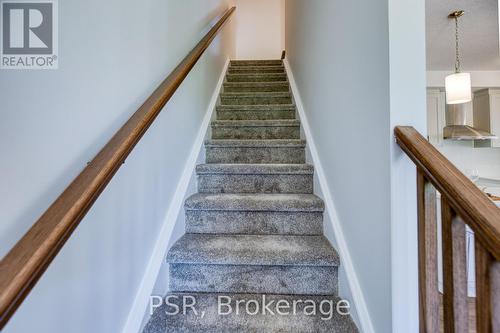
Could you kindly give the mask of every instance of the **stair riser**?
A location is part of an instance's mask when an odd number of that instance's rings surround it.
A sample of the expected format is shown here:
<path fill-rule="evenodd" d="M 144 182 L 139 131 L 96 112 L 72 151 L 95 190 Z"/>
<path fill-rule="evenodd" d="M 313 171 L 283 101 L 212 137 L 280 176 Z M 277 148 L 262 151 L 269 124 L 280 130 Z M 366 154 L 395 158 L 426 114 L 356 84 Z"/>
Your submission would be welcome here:
<path fill-rule="evenodd" d="M 275 97 L 255 97 L 251 96 L 245 97 L 241 96 L 235 97 L 229 97 L 221 96 L 221 105 L 259 105 L 282 104 L 292 104 L 292 100 L 291 96 Z"/>
<path fill-rule="evenodd" d="M 270 85 L 256 85 L 243 84 L 239 85 L 224 85 L 224 92 L 237 93 L 241 93 L 262 92 L 289 92 L 290 90 L 288 84 Z"/>
<path fill-rule="evenodd" d="M 206 159 L 207 163 L 253 163 L 257 164 L 259 163 L 268 164 L 272 163 L 283 164 L 294 164 L 305 163 L 305 148 L 301 147 L 222 147 L 210 146 L 206 148 Z"/>
<path fill-rule="evenodd" d="M 285 74 L 277 74 L 261 75 L 257 75 L 235 74 L 228 74 L 226 78 L 228 83 L 229 82 L 277 82 L 281 81 L 282 82 L 286 82 L 287 78 Z"/>
<path fill-rule="evenodd" d="M 296 112 L 293 110 L 280 110 L 258 111 L 223 111 L 217 110 L 217 119 L 220 120 L 267 120 L 290 119 L 296 119 Z"/>
<path fill-rule="evenodd" d="M 212 128 L 212 138 L 215 139 L 300 139 L 300 126 L 295 126 L 269 127 L 271 126 L 263 127 L 225 127 L 217 126 Z"/>
<path fill-rule="evenodd" d="M 186 233 L 226 234 L 283 235 L 319 235 L 323 234 L 323 212 L 283 212 L 279 211 L 275 212 L 259 211 L 224 211 L 202 210 L 188 210 L 186 213 Z"/>
<path fill-rule="evenodd" d="M 203 174 L 198 176 L 198 190 L 202 193 L 296 193 L 313 194 L 313 175 L 289 175 L 285 174 L 279 175 L 247 175 L 225 174 Z"/>
<path fill-rule="evenodd" d="M 240 60 L 236 61 L 231 61 L 230 64 L 231 67 L 242 66 L 282 66 L 283 62 L 279 60 Z"/>
<path fill-rule="evenodd" d="M 174 292 L 206 292 L 229 293 L 268 293 L 306 295 L 337 295 L 337 268 L 333 266 L 258 266 L 236 265 L 204 265 L 182 264 L 170 264 L 170 290 Z"/>
<path fill-rule="evenodd" d="M 269 66 L 255 67 L 236 66 L 234 67 L 230 67 L 228 71 L 231 74 L 252 74 L 271 73 L 285 73 L 285 71 L 284 67 L 273 67 Z"/>

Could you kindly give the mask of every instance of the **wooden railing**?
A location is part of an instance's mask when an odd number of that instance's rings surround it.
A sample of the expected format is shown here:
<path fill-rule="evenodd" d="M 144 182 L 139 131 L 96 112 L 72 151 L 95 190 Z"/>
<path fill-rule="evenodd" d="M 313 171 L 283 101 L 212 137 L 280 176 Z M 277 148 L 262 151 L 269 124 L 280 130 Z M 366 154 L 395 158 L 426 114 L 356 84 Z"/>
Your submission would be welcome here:
<path fill-rule="evenodd" d="M 396 141 L 417 166 L 418 226 L 420 325 L 420 332 L 433 333 L 439 332 L 439 306 L 437 250 L 437 226 L 436 189 L 441 195 L 441 213 L 442 233 L 444 333 L 468 333 L 468 311 L 465 224 L 475 232 L 476 305 L 475 313 L 477 333 L 500 332 L 500 210 L 492 201 L 412 127 L 396 127 L 395 132 Z"/>
<path fill-rule="evenodd" d="M 143 104 L 101 150 L 22 238 L 0 262 L 0 329 L 2 329 L 47 268 L 62 247 L 125 160 L 194 66 L 232 14 L 237 8 L 233 7 L 224 13 L 220 19 Z"/>

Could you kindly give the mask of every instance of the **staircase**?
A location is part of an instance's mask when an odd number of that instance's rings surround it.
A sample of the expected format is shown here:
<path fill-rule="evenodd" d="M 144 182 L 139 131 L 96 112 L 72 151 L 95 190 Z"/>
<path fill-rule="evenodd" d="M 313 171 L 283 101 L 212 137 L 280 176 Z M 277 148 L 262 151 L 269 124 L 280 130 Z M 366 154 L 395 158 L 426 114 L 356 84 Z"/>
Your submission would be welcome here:
<path fill-rule="evenodd" d="M 212 124 L 212 139 L 206 141 L 206 163 L 197 167 L 199 193 L 185 200 L 186 234 L 173 245 L 166 258 L 170 266 L 170 296 L 179 296 L 169 300 L 182 308 L 182 296 L 195 296 L 197 313 L 190 311 L 173 316 L 164 313 L 174 308 L 164 306 L 156 310 L 143 333 L 179 332 L 358 332 L 350 317 L 336 312 L 339 257 L 323 234 L 322 222 L 324 205 L 321 199 L 313 194 L 313 166 L 305 164 L 305 141 L 300 139 L 300 125 L 282 61 L 278 60 L 262 61 L 231 61 L 217 108 L 217 119 Z M 218 315 L 218 299 L 221 295 L 230 297 L 232 314 Z M 291 306 L 276 312 L 276 305 L 279 300 Z M 272 301 L 271 314 L 262 308 Z M 320 303 L 330 301 L 322 305 L 326 315 L 320 313 Z M 312 304 L 316 306 L 316 316 L 311 314 Z M 333 304 L 332 313 L 328 311 L 328 304 Z M 223 312 L 230 311 L 227 305 Z"/>

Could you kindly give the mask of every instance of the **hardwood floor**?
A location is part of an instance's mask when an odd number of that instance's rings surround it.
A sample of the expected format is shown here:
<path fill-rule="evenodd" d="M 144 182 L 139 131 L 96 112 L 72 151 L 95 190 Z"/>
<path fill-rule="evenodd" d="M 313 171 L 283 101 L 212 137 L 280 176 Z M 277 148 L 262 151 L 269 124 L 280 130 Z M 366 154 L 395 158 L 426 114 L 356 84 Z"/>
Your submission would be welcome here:
<path fill-rule="evenodd" d="M 468 324 L 469 328 L 468 332 L 471 333 L 476 333 L 476 324 L 475 303 L 475 298 L 470 297 L 469 299 L 468 297 Z M 440 312 L 439 316 L 440 320 L 440 333 L 444 333 L 443 324 L 443 298 L 441 294 L 440 297 Z"/>

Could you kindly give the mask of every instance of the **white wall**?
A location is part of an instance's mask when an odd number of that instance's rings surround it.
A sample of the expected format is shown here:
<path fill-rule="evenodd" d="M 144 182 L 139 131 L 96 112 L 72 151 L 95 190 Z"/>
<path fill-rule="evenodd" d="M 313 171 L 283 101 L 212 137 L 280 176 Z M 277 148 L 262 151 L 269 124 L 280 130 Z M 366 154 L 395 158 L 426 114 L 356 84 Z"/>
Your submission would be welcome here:
<path fill-rule="evenodd" d="M 479 173 L 480 177 L 485 178 L 500 179 L 500 148 L 474 148 L 471 142 L 447 142 L 437 148 L 444 155 L 464 173 L 467 169 L 471 170 L 476 169 Z"/>
<path fill-rule="evenodd" d="M 416 227 L 415 170 L 412 164 L 396 146 L 393 139 L 393 127 L 398 124 L 413 125 L 421 131 L 425 130 L 425 63 L 424 4 L 419 0 L 341 1 L 319 0 L 314 1 L 286 0 L 286 43 L 287 57 L 297 84 L 327 182 L 359 284 L 360 291 L 369 313 L 369 318 L 359 318 L 365 332 L 418 332 L 416 281 Z M 414 13 L 408 24 L 408 12 Z M 332 233 L 331 229 L 327 224 L 326 231 Z"/>
<path fill-rule="evenodd" d="M 391 240 L 392 320 L 392 332 L 398 332 L 419 333 L 418 293 L 418 267 L 416 185 L 416 167 L 394 141 L 393 128 L 398 125 L 405 125 L 414 126 L 422 135 L 426 136 L 426 78 L 425 47 L 425 1 L 413 0 L 388 0 L 389 6 L 389 37 L 390 85 L 390 132 L 387 139 L 391 148 Z"/>
<path fill-rule="evenodd" d="M 342 2 L 323 0 L 314 1 L 288 0 L 286 6 L 287 57 L 293 71 L 319 154 L 349 249 L 374 325 L 378 332 L 389 332 L 391 327 L 390 274 L 390 171 L 389 146 L 387 141 L 389 129 L 389 75 L 387 21 L 387 5 L 384 1 L 360 2 Z"/>
<path fill-rule="evenodd" d="M 279 59 L 285 47 L 284 31 L 285 25 L 285 16 L 284 12 L 285 6 L 285 0 L 235 0 L 235 4 L 238 9 L 236 13 L 237 38 L 236 41 L 236 55 L 237 59 Z"/>
<path fill-rule="evenodd" d="M 0 185 L 0 255 L 4 255 L 156 87 L 208 30 L 213 20 L 228 7 L 226 0 L 142 0 L 78 1 L 60 2 L 59 28 L 60 52 L 59 69 L 54 71 L 0 71 Z M 108 333 L 121 331 L 135 297 L 167 210 L 226 59 L 234 56 L 234 36 L 227 25 L 223 34 L 215 40 L 130 156 L 5 329 L 5 333 L 35 332 Z"/>

